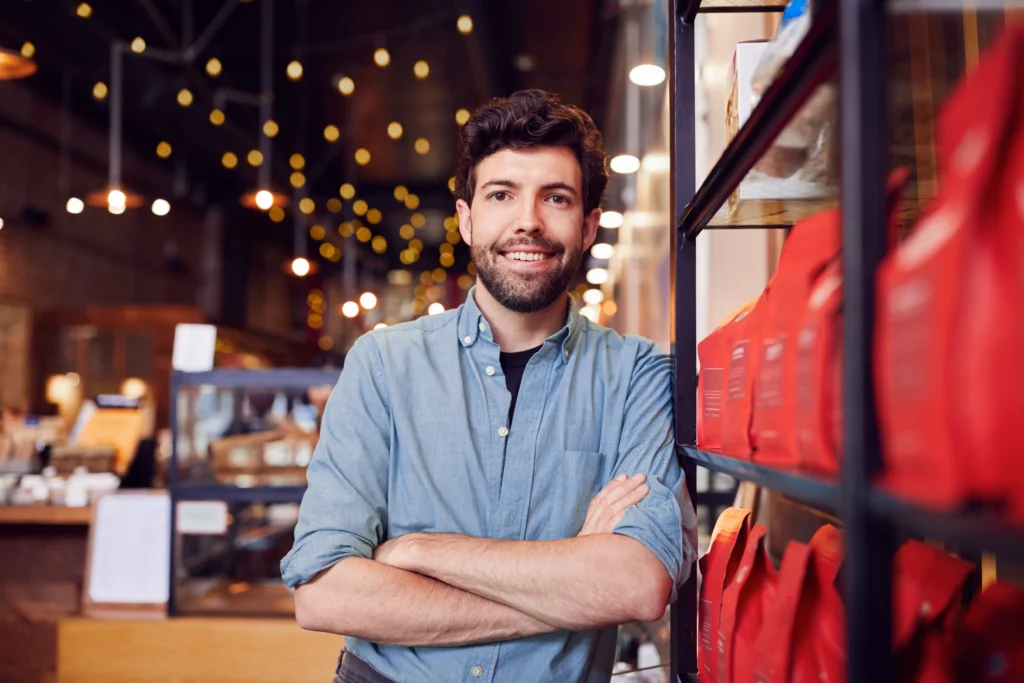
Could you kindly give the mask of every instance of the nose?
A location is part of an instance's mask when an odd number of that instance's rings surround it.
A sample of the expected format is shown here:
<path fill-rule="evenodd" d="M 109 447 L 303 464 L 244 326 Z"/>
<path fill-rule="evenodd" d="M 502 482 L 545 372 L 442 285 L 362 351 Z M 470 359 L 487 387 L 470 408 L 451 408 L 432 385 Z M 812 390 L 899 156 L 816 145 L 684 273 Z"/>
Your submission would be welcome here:
<path fill-rule="evenodd" d="M 543 230 L 543 224 L 535 202 L 529 201 L 520 203 L 520 209 L 516 217 L 515 228 L 516 234 L 523 235 L 535 235 L 540 234 Z"/>

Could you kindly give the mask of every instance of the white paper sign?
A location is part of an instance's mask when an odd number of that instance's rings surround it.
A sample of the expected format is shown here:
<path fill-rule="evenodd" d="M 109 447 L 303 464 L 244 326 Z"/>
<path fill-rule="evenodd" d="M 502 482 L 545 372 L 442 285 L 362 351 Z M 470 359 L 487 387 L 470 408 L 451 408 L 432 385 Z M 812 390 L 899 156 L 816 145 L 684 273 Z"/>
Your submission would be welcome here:
<path fill-rule="evenodd" d="M 228 505 L 223 501 L 179 501 L 177 507 L 176 530 L 182 534 L 213 535 L 221 535 L 227 532 Z"/>
<path fill-rule="evenodd" d="M 194 324 L 177 324 L 175 330 L 175 334 L 172 359 L 172 367 L 176 370 L 188 372 L 202 372 L 212 370 L 213 366 L 216 338 L 216 327 L 212 325 Z"/>
<path fill-rule="evenodd" d="M 92 601 L 98 603 L 158 604 L 167 603 L 169 588 L 170 537 L 170 499 L 166 494 L 138 493 L 116 493 L 101 497 L 97 502 L 90 570 L 89 595 Z"/>

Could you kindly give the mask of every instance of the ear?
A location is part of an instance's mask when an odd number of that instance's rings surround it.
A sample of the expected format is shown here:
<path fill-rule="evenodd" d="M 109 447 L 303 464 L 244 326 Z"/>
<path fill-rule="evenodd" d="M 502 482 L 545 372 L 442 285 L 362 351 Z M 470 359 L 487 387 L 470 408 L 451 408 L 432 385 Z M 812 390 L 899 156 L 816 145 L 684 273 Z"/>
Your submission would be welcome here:
<path fill-rule="evenodd" d="M 462 199 L 456 200 L 456 206 L 459 219 L 459 226 L 460 234 L 463 240 L 468 246 L 472 247 L 472 237 L 471 214 L 470 205 Z"/>
<path fill-rule="evenodd" d="M 583 250 L 588 251 L 596 239 L 602 209 L 596 208 L 589 213 L 584 219 L 583 230 Z"/>

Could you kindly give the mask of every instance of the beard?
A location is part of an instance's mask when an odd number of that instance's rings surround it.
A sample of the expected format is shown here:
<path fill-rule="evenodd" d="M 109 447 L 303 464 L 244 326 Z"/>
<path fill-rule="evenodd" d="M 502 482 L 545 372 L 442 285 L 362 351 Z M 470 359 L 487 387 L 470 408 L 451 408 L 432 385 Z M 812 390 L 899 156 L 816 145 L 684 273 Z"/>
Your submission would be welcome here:
<path fill-rule="evenodd" d="M 518 313 L 532 313 L 542 310 L 555 302 L 567 289 L 570 281 L 577 271 L 582 261 L 582 241 L 578 247 L 568 246 L 541 238 L 513 238 L 504 242 L 481 245 L 475 242 L 471 248 L 471 256 L 481 282 L 494 299 L 506 308 Z M 551 252 L 548 267 L 538 272 L 517 272 L 508 267 L 501 252 L 511 251 L 518 247 L 538 247 Z"/>

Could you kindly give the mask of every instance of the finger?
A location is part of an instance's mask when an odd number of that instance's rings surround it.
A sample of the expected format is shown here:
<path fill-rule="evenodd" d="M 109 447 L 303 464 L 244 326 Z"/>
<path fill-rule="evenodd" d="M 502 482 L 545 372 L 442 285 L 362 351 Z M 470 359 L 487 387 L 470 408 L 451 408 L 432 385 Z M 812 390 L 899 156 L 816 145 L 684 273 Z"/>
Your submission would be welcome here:
<path fill-rule="evenodd" d="M 610 492 L 605 501 L 606 505 L 615 506 L 624 498 L 632 493 L 645 482 L 646 477 L 643 473 L 635 475 L 622 484 L 616 491 Z"/>
<path fill-rule="evenodd" d="M 619 503 L 623 510 L 629 507 L 637 504 L 644 499 L 651 489 L 648 485 L 644 484 L 628 494 Z"/>
<path fill-rule="evenodd" d="M 629 481 L 629 479 L 625 473 L 621 473 L 610 481 L 605 486 L 593 499 L 591 504 L 597 504 L 605 501 L 612 492 L 617 490 L 622 485 Z"/>

